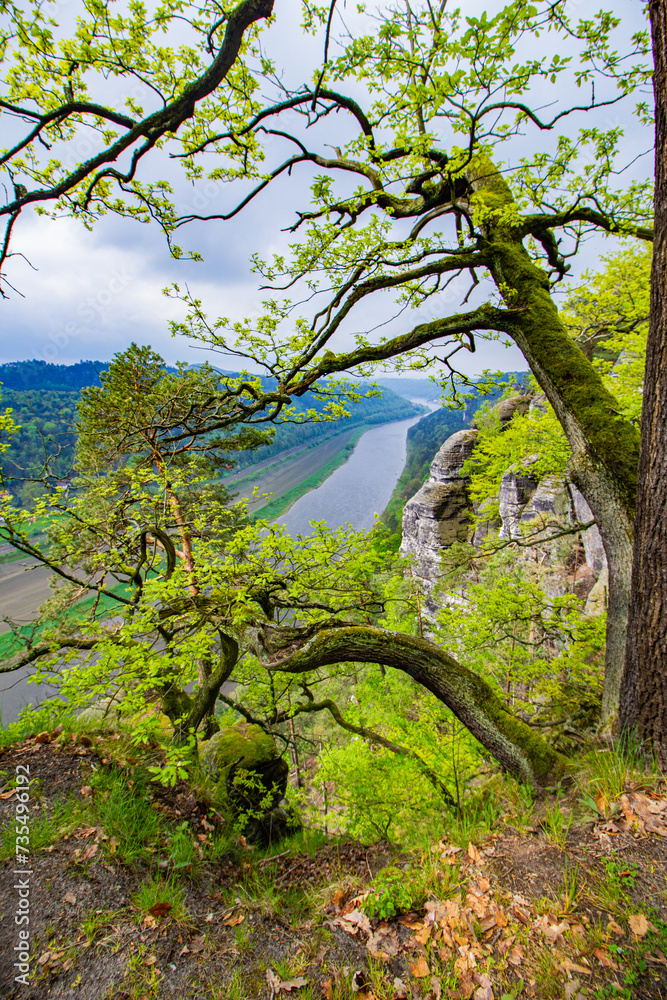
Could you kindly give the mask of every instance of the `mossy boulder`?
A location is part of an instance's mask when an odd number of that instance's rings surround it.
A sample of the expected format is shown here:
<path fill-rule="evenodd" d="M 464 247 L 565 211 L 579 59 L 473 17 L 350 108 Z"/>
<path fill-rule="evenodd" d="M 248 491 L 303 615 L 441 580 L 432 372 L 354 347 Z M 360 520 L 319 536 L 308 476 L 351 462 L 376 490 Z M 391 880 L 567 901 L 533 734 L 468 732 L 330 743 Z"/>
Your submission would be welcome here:
<path fill-rule="evenodd" d="M 245 723 L 240 723 L 232 727 L 218 732 L 202 745 L 200 755 L 202 765 L 217 783 L 217 798 L 227 803 L 234 815 L 245 820 L 244 832 L 247 838 L 256 841 L 265 841 L 267 833 L 270 840 L 275 838 L 275 825 L 271 817 L 285 795 L 289 770 L 287 762 L 278 754 L 275 741 L 258 726 Z"/>

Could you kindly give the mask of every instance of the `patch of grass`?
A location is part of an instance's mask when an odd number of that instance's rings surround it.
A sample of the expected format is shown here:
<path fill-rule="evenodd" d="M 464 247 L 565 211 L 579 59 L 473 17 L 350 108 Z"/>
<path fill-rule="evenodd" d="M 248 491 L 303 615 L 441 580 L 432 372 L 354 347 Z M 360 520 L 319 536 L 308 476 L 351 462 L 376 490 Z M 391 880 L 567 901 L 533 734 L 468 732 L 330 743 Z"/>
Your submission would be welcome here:
<path fill-rule="evenodd" d="M 170 839 L 170 849 L 169 860 L 175 871 L 187 875 L 192 878 L 197 878 L 200 873 L 203 859 L 194 842 L 188 823 L 185 821 L 177 827 L 175 832 Z"/>
<path fill-rule="evenodd" d="M 41 707 L 34 709 L 30 706 L 24 709 L 15 721 L 6 725 L 2 724 L 0 710 L 0 748 L 22 742 L 28 737 L 45 731 L 52 732 L 58 725 L 62 724 L 68 733 L 71 728 L 71 720 L 67 714 L 67 710 L 61 706 L 55 706 L 47 702 Z M 4 658 L 3 653 L 0 641 L 0 659 Z M 1 636 L 0 640 L 5 640 L 7 636 Z"/>
<path fill-rule="evenodd" d="M 470 798 L 462 804 L 460 812 L 452 816 L 447 822 L 446 835 L 453 843 L 466 848 L 471 842 L 478 843 L 484 839 L 498 824 L 497 804 L 493 798 Z"/>
<path fill-rule="evenodd" d="M 602 793 L 608 802 L 612 802 L 621 795 L 629 784 L 648 779 L 654 781 L 658 778 L 659 770 L 654 759 L 649 759 L 636 739 L 630 738 L 624 748 L 619 745 L 598 747 L 584 758 L 584 764 L 582 775 L 587 790 L 595 795 Z"/>
<path fill-rule="evenodd" d="M 92 945 L 97 935 L 111 925 L 118 915 L 117 911 L 106 910 L 102 909 L 91 910 L 91 911 L 84 916 L 80 924 L 81 933 L 85 935 L 88 945 Z"/>
<path fill-rule="evenodd" d="M 184 888 L 173 878 L 163 879 L 158 875 L 151 878 L 142 884 L 139 890 L 132 896 L 131 903 L 143 918 L 154 906 L 169 905 L 168 918 L 177 922 L 182 922 L 188 919 L 184 903 Z"/>
<path fill-rule="evenodd" d="M 84 814 L 80 803 L 76 799 L 72 798 L 62 801 L 56 801 L 49 812 L 43 811 L 36 815 L 31 813 L 29 824 L 29 845 L 24 853 L 31 855 L 55 843 L 79 824 Z M 0 861 L 4 861 L 16 856 L 16 835 L 15 824 L 12 822 L 0 832 Z"/>
<path fill-rule="evenodd" d="M 552 804 L 547 804 L 544 817 L 541 821 L 541 825 L 548 841 L 562 850 L 565 848 L 569 831 L 573 821 L 573 815 L 572 811 L 566 812 L 562 809 L 560 802 Z"/>
<path fill-rule="evenodd" d="M 145 778 L 137 768 L 131 778 L 129 773 L 116 767 L 111 767 L 97 770 L 90 779 L 94 794 L 92 807 L 97 820 L 109 836 L 118 839 L 118 853 L 126 861 L 149 857 L 151 848 L 156 849 L 164 829 L 164 821 L 152 807 L 146 792 L 147 784 Z"/>

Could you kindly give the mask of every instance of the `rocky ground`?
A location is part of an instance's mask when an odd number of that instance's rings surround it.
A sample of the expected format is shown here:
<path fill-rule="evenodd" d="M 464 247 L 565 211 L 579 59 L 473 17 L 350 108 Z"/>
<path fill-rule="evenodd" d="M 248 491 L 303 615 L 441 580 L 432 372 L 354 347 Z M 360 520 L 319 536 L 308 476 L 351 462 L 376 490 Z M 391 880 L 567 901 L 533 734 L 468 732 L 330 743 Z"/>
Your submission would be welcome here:
<path fill-rule="evenodd" d="M 137 762 L 85 737 L 52 739 L 44 735 L 0 751 L 0 995 L 15 1000 L 70 997 L 85 1000 L 223 999 L 228 1000 L 350 1000 L 469 998 L 491 1000 L 608 997 L 667 998 L 666 911 L 667 798 L 661 781 L 634 782 L 613 796 L 602 791 L 572 814 L 581 793 L 541 804 L 520 816 L 506 816 L 498 829 L 439 842 L 421 859 L 386 845 L 302 837 L 261 852 L 229 837 L 211 806 L 183 782 L 170 790 L 140 776 Z M 20 796 L 14 785 L 17 768 L 30 771 L 31 842 L 28 868 L 31 940 L 29 986 L 16 982 L 15 958 L 18 866 L 13 825 Z"/>

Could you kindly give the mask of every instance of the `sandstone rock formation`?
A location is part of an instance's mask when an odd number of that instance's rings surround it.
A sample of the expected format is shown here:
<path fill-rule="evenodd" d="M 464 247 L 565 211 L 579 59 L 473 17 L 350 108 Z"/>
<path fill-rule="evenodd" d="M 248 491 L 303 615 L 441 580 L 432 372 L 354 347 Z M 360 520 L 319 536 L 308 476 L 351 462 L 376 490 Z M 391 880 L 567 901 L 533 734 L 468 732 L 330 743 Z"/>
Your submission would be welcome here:
<path fill-rule="evenodd" d="M 440 564 L 442 551 L 457 540 L 465 541 L 468 536 L 470 503 L 467 492 L 465 479 L 461 475 L 461 467 L 470 456 L 479 433 L 476 429 L 466 429 L 455 433 L 446 440 L 436 455 L 430 467 L 430 477 L 416 495 L 407 502 L 404 509 L 401 554 L 413 556 L 413 571 L 429 593 L 441 574 Z"/>

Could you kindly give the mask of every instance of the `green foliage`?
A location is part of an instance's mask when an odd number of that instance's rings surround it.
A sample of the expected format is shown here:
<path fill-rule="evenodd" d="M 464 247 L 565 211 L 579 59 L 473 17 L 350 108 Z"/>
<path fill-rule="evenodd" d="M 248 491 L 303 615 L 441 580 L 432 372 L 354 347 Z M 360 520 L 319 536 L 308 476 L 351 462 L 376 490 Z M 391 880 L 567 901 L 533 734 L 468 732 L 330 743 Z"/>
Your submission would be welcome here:
<path fill-rule="evenodd" d="M 525 414 L 515 414 L 509 423 L 503 425 L 497 412 L 491 404 L 485 404 L 476 414 L 476 424 L 480 431 L 473 455 L 464 465 L 462 472 L 469 477 L 469 494 L 478 511 L 478 520 L 492 522 L 498 517 L 498 497 L 501 480 L 509 469 L 539 481 L 548 475 L 561 475 L 565 472 L 571 451 L 564 434 L 550 406 L 544 402 L 539 409 L 534 409 Z"/>
<path fill-rule="evenodd" d="M 602 256 L 603 268 L 596 273 L 585 270 L 577 286 L 570 289 L 560 312 L 567 328 L 587 356 L 591 357 L 628 419 L 638 424 L 641 414 L 642 394 L 649 311 L 652 250 L 650 246 L 634 245 Z"/>
<path fill-rule="evenodd" d="M 484 561 L 472 554 L 476 582 L 470 582 L 469 565 L 464 563 L 459 552 L 452 554 L 459 566 L 445 580 L 445 590 L 451 596 L 437 616 L 440 636 L 464 661 L 494 683 L 509 705 L 521 710 L 558 719 L 580 715 L 583 722 L 593 711 L 600 695 L 604 664 L 604 616 L 585 616 L 575 595 L 550 596 L 544 585 L 544 574 L 538 565 L 526 558 L 518 559 L 514 550 L 509 546 Z"/>
<path fill-rule="evenodd" d="M 389 866 L 382 869 L 375 878 L 369 894 L 363 902 L 363 908 L 369 917 L 385 920 L 413 909 L 417 909 L 422 902 L 424 893 L 423 880 L 415 879 L 415 873 L 393 866 Z"/>

